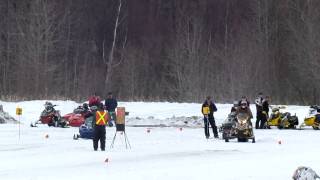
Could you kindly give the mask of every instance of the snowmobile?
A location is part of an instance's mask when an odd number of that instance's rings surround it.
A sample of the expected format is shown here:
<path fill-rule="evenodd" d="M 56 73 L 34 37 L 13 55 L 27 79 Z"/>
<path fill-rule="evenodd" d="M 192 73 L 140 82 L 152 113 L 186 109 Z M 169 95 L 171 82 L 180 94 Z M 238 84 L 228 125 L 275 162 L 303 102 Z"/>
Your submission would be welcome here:
<path fill-rule="evenodd" d="M 54 107 L 58 105 L 54 105 L 50 102 L 46 102 L 45 104 L 45 108 L 42 112 L 40 116 L 39 120 L 38 120 L 33 124 L 31 123 L 30 127 L 37 127 L 37 124 L 47 124 L 50 128 L 50 126 L 57 127 L 66 127 L 68 126 L 68 122 L 62 119 L 59 110 L 55 110 Z"/>
<path fill-rule="evenodd" d="M 296 127 L 299 123 L 298 118 L 296 115 L 292 115 L 288 112 L 284 112 L 286 113 L 283 113 L 281 117 L 281 121 L 278 127 L 280 129 L 296 129 Z"/>
<path fill-rule="evenodd" d="M 249 139 L 252 139 L 252 143 L 255 143 L 255 137 L 253 131 L 252 125 L 250 121 L 250 116 L 246 113 L 241 113 L 241 112 L 236 115 L 236 121 L 235 125 L 232 125 L 229 131 L 228 128 L 226 128 L 224 137 L 223 137 L 225 140 L 225 142 L 229 142 L 229 139 L 232 139 L 237 138 L 238 142 L 248 142 Z"/>
<path fill-rule="evenodd" d="M 299 122 L 298 121 L 298 117 L 295 115 L 292 116 L 289 112 L 283 112 L 285 113 L 280 112 L 280 109 L 284 109 L 285 107 L 283 106 L 279 106 L 281 107 L 274 107 L 272 108 L 272 112 L 269 119 L 267 121 L 265 125 L 266 128 L 270 130 L 271 126 L 275 126 L 279 128 L 280 129 L 295 129 Z"/>
<path fill-rule="evenodd" d="M 304 122 L 300 125 L 300 129 L 301 129 L 306 126 L 310 126 L 315 130 L 319 130 L 320 128 L 320 123 L 316 121 L 316 117 L 318 109 L 320 109 L 320 107 L 315 105 L 311 106 L 310 105 L 309 112 L 308 116 L 304 119 Z"/>
<path fill-rule="evenodd" d="M 279 126 L 281 122 L 281 118 L 282 114 L 280 111 L 280 107 L 273 107 L 272 110 L 272 112 L 265 125 L 268 130 L 269 128 L 270 130 L 271 126 L 277 126 L 277 127 Z"/>
<path fill-rule="evenodd" d="M 74 140 L 78 140 L 79 138 L 88 139 L 93 139 L 94 130 L 92 125 L 93 117 L 94 116 L 91 116 L 85 119 L 85 123 L 80 126 L 79 129 L 79 134 L 74 134 L 73 138 Z"/>
<path fill-rule="evenodd" d="M 68 122 L 69 126 L 75 127 L 79 127 L 83 124 L 85 123 L 85 116 L 88 112 L 87 105 L 85 104 L 82 106 L 78 106 L 72 113 L 68 113 L 61 118 Z"/>

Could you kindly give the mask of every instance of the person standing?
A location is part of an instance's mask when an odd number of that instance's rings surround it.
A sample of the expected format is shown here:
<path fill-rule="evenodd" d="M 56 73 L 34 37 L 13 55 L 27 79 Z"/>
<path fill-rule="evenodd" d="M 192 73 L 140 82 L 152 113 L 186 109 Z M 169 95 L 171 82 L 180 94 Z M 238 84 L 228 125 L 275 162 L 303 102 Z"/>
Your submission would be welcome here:
<path fill-rule="evenodd" d="M 255 99 L 256 111 L 256 121 L 255 128 L 258 129 L 259 129 L 261 124 L 262 124 L 263 116 L 264 116 L 263 111 L 262 105 L 263 101 L 263 94 L 261 93 L 259 93 L 257 98 Z"/>
<path fill-rule="evenodd" d="M 98 93 L 94 93 L 93 95 L 89 97 L 88 101 L 89 105 L 89 107 L 95 106 L 99 106 L 101 102 L 101 98 L 96 94 Z"/>
<path fill-rule="evenodd" d="M 265 124 L 268 119 L 269 115 L 269 96 L 266 96 L 262 103 L 262 116 L 261 123 L 259 128 L 262 129 L 266 128 L 265 127 Z"/>
<path fill-rule="evenodd" d="M 109 91 L 108 96 L 105 101 L 105 107 L 108 112 L 109 117 L 109 121 L 108 124 L 111 128 L 112 127 L 115 120 L 116 120 L 116 116 L 115 109 L 116 109 L 118 105 L 117 101 L 113 96 L 112 92 L 110 92 Z"/>
<path fill-rule="evenodd" d="M 93 143 L 94 151 L 97 151 L 99 142 L 100 140 L 100 145 L 101 151 L 105 151 L 106 130 L 106 125 L 108 118 L 107 112 L 104 110 L 103 105 L 101 102 L 100 104 L 97 108 L 97 110 L 92 112 L 94 116 L 92 117 L 94 118 L 92 122 L 93 122 L 94 132 L 93 139 Z"/>
<path fill-rule="evenodd" d="M 202 110 L 201 108 L 202 113 L 204 116 L 204 122 L 205 128 L 204 126 L 205 133 L 205 137 L 208 139 L 210 137 L 209 128 L 209 122 L 212 128 L 213 132 L 215 138 L 218 138 L 217 125 L 216 127 L 215 120 L 213 114 L 213 113 L 217 111 L 216 105 L 213 102 L 210 96 L 208 96 L 202 106 Z"/>

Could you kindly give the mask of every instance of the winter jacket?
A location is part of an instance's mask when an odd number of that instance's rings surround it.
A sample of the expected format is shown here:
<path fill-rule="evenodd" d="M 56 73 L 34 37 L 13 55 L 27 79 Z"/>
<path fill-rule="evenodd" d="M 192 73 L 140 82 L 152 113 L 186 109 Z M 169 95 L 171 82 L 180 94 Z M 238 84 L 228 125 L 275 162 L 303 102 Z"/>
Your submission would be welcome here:
<path fill-rule="evenodd" d="M 105 101 L 105 106 L 107 111 L 110 112 L 115 112 L 115 108 L 116 110 L 118 103 L 117 105 L 117 100 L 114 98 L 107 98 Z"/>
<path fill-rule="evenodd" d="M 320 123 L 320 114 L 318 113 L 314 116 L 316 117 L 315 122 Z"/>
<path fill-rule="evenodd" d="M 263 109 L 262 105 L 263 101 L 263 98 L 259 97 L 258 98 L 257 97 L 255 101 L 257 113 L 262 113 Z"/>
<path fill-rule="evenodd" d="M 266 114 L 269 114 L 269 104 L 267 100 L 264 100 L 262 104 L 262 111 L 266 112 Z"/>
<path fill-rule="evenodd" d="M 89 103 L 89 107 L 94 106 L 99 106 L 99 105 L 101 102 L 101 100 L 99 96 L 92 96 L 88 99 Z"/>
<path fill-rule="evenodd" d="M 209 112 L 208 116 L 209 118 L 213 118 L 213 113 L 217 111 L 216 105 L 212 102 L 208 103 L 206 102 L 208 101 L 205 101 L 202 106 L 202 107 L 201 111 L 203 115 L 205 115 L 203 111 L 204 107 L 209 107 Z"/>

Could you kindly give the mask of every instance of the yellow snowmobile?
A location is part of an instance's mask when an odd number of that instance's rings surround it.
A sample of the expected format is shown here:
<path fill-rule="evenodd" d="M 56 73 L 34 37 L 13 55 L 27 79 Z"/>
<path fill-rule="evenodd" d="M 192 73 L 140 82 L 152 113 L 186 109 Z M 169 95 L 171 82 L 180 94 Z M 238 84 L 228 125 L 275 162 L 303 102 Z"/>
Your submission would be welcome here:
<path fill-rule="evenodd" d="M 280 112 L 280 109 L 282 109 L 285 107 L 274 107 L 272 108 L 272 112 L 271 114 L 269 119 L 268 117 L 268 119 L 265 126 L 266 126 L 266 128 L 270 129 L 272 125 L 273 126 L 279 127 L 279 126 L 281 123 L 281 118 L 283 115 L 284 114 Z"/>
<path fill-rule="evenodd" d="M 311 126 L 314 130 L 318 130 L 320 129 L 320 125 L 319 122 L 316 121 L 317 110 L 320 108 L 319 106 L 310 106 L 308 117 L 305 118 L 303 123 L 300 125 L 300 129 L 301 129 L 306 126 Z"/>
<path fill-rule="evenodd" d="M 299 123 L 298 118 L 296 115 L 292 115 L 288 112 L 283 112 L 285 113 L 280 112 L 280 109 L 284 109 L 285 107 L 286 106 L 281 106 L 279 107 L 274 107 L 272 108 L 272 112 L 269 119 L 267 121 L 265 126 L 269 129 L 272 127 L 270 126 L 275 126 L 279 128 L 280 129 L 295 129 L 296 127 Z"/>

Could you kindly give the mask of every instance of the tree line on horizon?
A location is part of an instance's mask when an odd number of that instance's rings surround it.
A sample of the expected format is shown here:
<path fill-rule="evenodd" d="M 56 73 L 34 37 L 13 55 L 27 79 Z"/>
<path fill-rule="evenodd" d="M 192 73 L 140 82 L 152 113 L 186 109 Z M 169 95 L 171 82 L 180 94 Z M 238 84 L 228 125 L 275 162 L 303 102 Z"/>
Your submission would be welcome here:
<path fill-rule="evenodd" d="M 94 93 L 104 97 L 111 90 L 117 98 L 124 101 L 157 101 L 202 102 L 207 95 L 211 95 L 217 103 L 232 102 L 244 95 L 252 100 L 260 91 L 271 97 L 272 103 L 285 104 L 320 104 L 320 98 L 320 32 L 320 1 L 314 0 L 180 0 L 139 0 L 135 1 L 123 0 L 8 0 L 0 0 L 0 100 L 71 99 L 81 102 Z"/>

